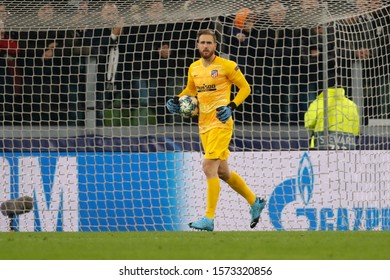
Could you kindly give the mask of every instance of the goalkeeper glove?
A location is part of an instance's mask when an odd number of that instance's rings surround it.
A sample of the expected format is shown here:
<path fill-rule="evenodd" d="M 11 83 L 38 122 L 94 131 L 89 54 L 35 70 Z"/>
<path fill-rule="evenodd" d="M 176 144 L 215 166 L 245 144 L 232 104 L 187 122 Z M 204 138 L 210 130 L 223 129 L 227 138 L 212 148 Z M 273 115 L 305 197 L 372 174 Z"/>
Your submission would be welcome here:
<path fill-rule="evenodd" d="M 230 102 L 227 106 L 222 106 L 217 108 L 217 117 L 222 123 L 226 123 L 227 120 L 231 117 L 233 110 L 237 107 L 235 103 L 234 102 Z"/>
<path fill-rule="evenodd" d="M 166 104 L 166 106 L 169 112 L 173 114 L 178 114 L 179 112 L 179 107 L 180 109 L 179 102 L 179 96 L 178 98 L 177 96 L 173 98 L 168 100 Z"/>

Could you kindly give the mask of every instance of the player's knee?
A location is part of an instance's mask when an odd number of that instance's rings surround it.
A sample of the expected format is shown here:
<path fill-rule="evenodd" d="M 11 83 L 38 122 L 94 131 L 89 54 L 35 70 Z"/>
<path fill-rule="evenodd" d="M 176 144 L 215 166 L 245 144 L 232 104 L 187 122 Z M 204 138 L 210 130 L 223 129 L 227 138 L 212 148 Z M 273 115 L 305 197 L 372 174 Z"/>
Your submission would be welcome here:
<path fill-rule="evenodd" d="M 204 174 L 209 178 L 212 177 L 216 177 L 217 173 L 218 166 L 216 165 L 215 161 L 211 160 L 205 160 L 202 165 Z"/>
<path fill-rule="evenodd" d="M 230 177 L 230 172 L 229 170 L 224 168 L 220 168 L 218 171 L 218 174 L 219 178 L 223 180 L 223 181 L 227 181 Z"/>

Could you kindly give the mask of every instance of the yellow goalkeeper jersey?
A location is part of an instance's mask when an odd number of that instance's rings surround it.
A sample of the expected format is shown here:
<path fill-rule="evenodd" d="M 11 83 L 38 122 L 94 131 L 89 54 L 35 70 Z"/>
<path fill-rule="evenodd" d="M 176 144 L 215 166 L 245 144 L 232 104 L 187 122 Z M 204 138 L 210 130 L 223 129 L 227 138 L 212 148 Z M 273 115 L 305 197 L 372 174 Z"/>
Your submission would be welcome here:
<path fill-rule="evenodd" d="M 200 59 L 192 63 L 189 68 L 188 75 L 188 80 L 186 88 L 179 94 L 179 97 L 186 95 L 196 96 L 198 100 L 199 112 L 199 132 L 204 133 L 214 128 L 220 128 L 233 129 L 233 121 L 231 117 L 225 124 L 216 118 L 216 109 L 221 106 L 227 106 L 230 102 L 231 88 L 234 83 L 239 89 L 237 94 L 232 101 L 238 106 L 250 95 L 250 87 L 244 76 L 235 62 L 217 56 L 209 66 L 205 67 Z"/>

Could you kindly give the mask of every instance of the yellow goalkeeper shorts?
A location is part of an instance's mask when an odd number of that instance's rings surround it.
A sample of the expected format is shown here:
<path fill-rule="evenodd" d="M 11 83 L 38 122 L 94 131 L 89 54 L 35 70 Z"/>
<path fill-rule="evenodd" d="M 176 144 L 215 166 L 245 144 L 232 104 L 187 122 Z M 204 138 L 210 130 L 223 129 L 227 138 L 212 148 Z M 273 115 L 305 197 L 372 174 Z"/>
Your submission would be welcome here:
<path fill-rule="evenodd" d="M 214 128 L 205 133 L 200 134 L 201 140 L 205 155 L 204 158 L 207 159 L 212 159 L 227 160 L 229 156 L 230 152 L 228 148 L 231 140 L 233 131 L 231 130 L 219 128 Z"/>

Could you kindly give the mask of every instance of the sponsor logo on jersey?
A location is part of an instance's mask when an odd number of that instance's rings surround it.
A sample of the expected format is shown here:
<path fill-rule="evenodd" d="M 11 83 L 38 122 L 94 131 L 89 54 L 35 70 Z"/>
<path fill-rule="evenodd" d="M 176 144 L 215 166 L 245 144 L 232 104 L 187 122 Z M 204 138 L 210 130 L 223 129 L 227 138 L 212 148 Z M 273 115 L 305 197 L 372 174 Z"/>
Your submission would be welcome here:
<path fill-rule="evenodd" d="M 197 90 L 197 92 L 203 92 L 212 91 L 216 91 L 216 85 L 214 84 L 208 85 L 204 84 L 201 86 L 196 86 Z"/>

